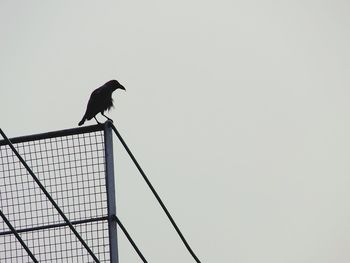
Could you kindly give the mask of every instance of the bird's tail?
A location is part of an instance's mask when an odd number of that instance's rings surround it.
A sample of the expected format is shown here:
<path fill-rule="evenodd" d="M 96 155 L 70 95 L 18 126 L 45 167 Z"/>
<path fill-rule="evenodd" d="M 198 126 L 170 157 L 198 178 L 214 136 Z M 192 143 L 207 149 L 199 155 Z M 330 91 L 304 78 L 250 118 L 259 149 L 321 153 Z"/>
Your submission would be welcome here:
<path fill-rule="evenodd" d="M 77 124 L 80 126 L 84 124 L 85 120 L 85 115 L 80 122 Z"/>

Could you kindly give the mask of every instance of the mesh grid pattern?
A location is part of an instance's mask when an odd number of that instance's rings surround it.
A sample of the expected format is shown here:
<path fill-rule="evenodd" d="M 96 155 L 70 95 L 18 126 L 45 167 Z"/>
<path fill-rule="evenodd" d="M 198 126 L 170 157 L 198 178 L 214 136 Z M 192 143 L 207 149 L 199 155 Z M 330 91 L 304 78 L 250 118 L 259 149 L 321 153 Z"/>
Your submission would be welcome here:
<path fill-rule="evenodd" d="M 96 131 L 86 133 L 48 138 L 16 143 L 14 146 L 72 223 L 77 222 L 74 226 L 91 249 L 101 262 L 109 262 L 109 248 L 108 225 L 107 220 L 79 223 L 79 221 L 106 217 L 108 214 L 105 172 L 104 136 L 103 131 Z M 0 148 L 0 208 L 36 257 L 41 262 L 80 262 L 85 263 L 94 261 L 67 225 L 52 227 L 52 225 L 65 223 L 64 221 L 8 146 L 3 144 Z M 0 218 L 0 262 L 32 262 L 30 258 L 20 244 L 12 234 L 1 234 L 9 231 L 7 226 Z M 21 231 L 51 225 L 50 229 L 32 230 L 25 232 Z"/>

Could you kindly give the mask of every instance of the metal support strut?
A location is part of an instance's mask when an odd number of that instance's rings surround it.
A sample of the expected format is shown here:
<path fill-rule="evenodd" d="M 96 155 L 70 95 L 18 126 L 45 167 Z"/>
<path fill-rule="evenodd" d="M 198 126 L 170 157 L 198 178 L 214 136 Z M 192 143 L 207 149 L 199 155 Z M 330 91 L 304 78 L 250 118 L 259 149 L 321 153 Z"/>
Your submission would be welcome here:
<path fill-rule="evenodd" d="M 151 183 L 144 172 L 134 156 L 131 151 L 127 145 L 114 125 L 111 122 L 111 126 L 115 133 L 127 152 L 137 168 L 145 181 L 157 200 L 160 205 L 170 221 L 188 251 L 197 263 L 201 263 L 199 259 L 193 251 L 192 249 L 181 232 L 179 228 L 171 215 L 163 202 Z"/>

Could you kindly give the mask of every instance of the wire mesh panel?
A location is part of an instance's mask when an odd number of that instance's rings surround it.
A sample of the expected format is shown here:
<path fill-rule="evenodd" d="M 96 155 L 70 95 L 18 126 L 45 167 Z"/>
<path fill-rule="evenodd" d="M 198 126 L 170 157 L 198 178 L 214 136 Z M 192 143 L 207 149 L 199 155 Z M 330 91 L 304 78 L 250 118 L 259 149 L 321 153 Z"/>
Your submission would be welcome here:
<path fill-rule="evenodd" d="M 106 180 L 106 164 L 105 151 L 106 145 L 103 127 L 97 126 L 89 126 L 89 127 L 12 139 L 15 147 L 90 248 L 101 262 L 110 262 L 110 257 L 108 211 L 108 200 Z M 39 262 L 79 262 L 83 263 L 94 262 L 92 258 L 20 162 L 8 145 L 1 141 L 0 146 L 0 208 Z M 32 261 L 20 244 L 9 230 L 6 224 L 0 220 L 0 262 L 19 263 Z"/>

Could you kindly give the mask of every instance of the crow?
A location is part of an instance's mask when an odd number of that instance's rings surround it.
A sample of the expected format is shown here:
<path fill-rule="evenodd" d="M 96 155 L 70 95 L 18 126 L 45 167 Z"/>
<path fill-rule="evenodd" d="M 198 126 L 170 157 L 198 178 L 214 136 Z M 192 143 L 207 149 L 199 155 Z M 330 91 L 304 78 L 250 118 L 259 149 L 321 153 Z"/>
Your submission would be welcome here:
<path fill-rule="evenodd" d="M 125 88 L 116 80 L 111 80 L 107 82 L 102 86 L 93 91 L 88 102 L 87 106 L 86 111 L 82 119 L 79 123 L 79 126 L 83 125 L 86 120 L 90 120 L 94 117 L 98 124 L 99 123 L 95 116 L 99 113 L 100 113 L 109 120 L 111 120 L 111 119 L 104 115 L 104 111 L 109 110 L 113 107 L 113 103 L 112 94 L 116 89 L 120 89 L 125 90 Z"/>

